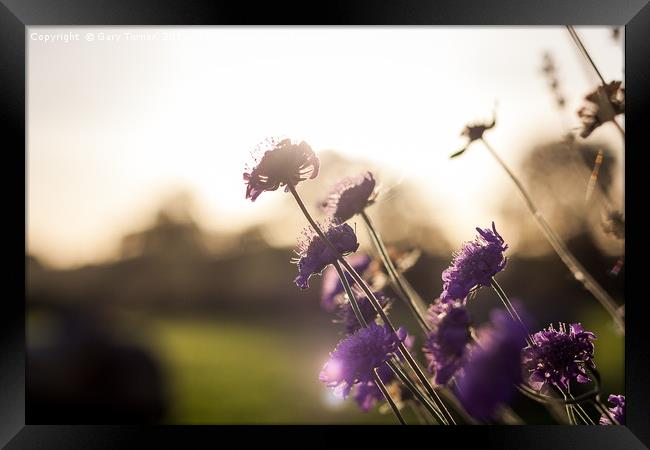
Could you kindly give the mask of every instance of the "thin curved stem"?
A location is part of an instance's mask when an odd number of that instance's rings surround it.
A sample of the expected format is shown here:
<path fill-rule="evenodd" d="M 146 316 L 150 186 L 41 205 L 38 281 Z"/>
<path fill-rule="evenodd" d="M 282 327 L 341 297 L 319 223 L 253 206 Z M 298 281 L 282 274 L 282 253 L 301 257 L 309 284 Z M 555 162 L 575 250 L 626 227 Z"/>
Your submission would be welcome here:
<path fill-rule="evenodd" d="M 613 424 L 620 425 L 619 421 L 618 421 L 605 405 L 604 406 L 600 400 L 596 398 L 597 399 L 592 399 L 592 402 L 594 406 L 598 411 L 598 412 L 607 416 L 611 422 Z"/>
<path fill-rule="evenodd" d="M 576 280 L 582 283 L 585 288 L 594 296 L 610 315 L 623 334 L 625 331 L 625 326 L 624 321 L 619 312 L 616 303 L 589 273 L 575 257 L 547 222 L 520 181 L 484 138 L 480 139 L 491 154 L 509 176 L 523 197 L 528 208 L 547 239 L 557 254 L 571 272 Z"/>
<path fill-rule="evenodd" d="M 426 308 L 422 299 L 408 282 L 399 272 L 392 261 L 378 231 L 365 211 L 362 211 L 360 214 L 365 223 L 372 240 L 381 258 L 395 288 L 395 290 L 400 299 L 406 303 L 422 328 L 424 332 L 430 331 L 430 327 L 424 317 L 422 310 Z"/>
<path fill-rule="evenodd" d="M 311 216 L 296 190 L 294 185 L 288 184 L 287 186 L 294 197 L 299 207 L 307 219 L 311 226 L 320 238 L 336 256 L 336 258 L 350 275 L 362 290 L 384 322 L 389 328 L 392 333 L 397 337 L 395 329 L 373 292 L 362 278 L 350 264 L 344 258 L 323 232 Z M 455 423 L 454 419 L 448 412 L 445 406 L 431 385 L 428 379 L 404 345 L 402 341 L 398 339 L 400 352 L 425 388 L 429 395 L 443 407 L 440 409 L 446 411 L 452 423 Z"/>
<path fill-rule="evenodd" d="M 377 369 L 373 369 L 373 373 L 374 381 L 377 386 L 380 390 L 387 401 L 390 405 L 395 415 L 399 421 L 401 425 L 407 425 L 401 414 L 397 406 L 394 402 L 392 398 L 380 378 L 378 374 Z"/>
<path fill-rule="evenodd" d="M 403 370 L 399 366 L 392 361 L 386 362 L 396 375 L 407 387 L 412 394 L 416 397 L 431 416 L 438 421 L 445 423 L 445 419 L 441 411 L 431 404 Z"/>
<path fill-rule="evenodd" d="M 578 35 L 575 29 L 572 25 L 566 25 L 567 28 L 571 36 L 579 50 L 591 65 L 597 75 L 601 81 L 603 85 L 606 85 L 606 82 L 604 78 L 584 45 Z"/>
<path fill-rule="evenodd" d="M 528 329 L 512 304 L 504 291 L 493 276 L 491 280 L 491 285 L 495 292 L 502 302 L 512 318 L 519 323 L 521 327 L 525 333 L 527 337 L 527 341 L 529 345 L 533 345 L 533 340 Z"/>

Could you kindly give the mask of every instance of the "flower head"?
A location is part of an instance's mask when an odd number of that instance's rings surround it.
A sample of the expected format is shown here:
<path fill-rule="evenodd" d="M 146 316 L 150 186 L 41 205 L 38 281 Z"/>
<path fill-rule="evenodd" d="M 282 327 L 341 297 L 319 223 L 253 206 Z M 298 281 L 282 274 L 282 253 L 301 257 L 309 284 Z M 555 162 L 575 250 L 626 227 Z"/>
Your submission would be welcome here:
<path fill-rule="evenodd" d="M 344 178 L 334 185 L 327 199 L 321 204 L 321 208 L 337 223 L 343 223 L 357 214 L 362 212 L 365 208 L 374 202 L 375 190 L 376 182 L 371 172 L 368 171 L 357 176 Z"/>
<path fill-rule="evenodd" d="M 356 384 L 353 391 L 353 397 L 363 412 L 367 412 L 378 402 L 385 399 L 381 391 L 377 386 L 374 380 Z M 393 392 L 403 398 L 406 396 L 401 391 L 391 368 L 385 362 L 377 368 L 378 376 L 390 392 L 396 390 L 400 392 Z M 404 342 L 405 347 L 409 349 L 412 347 L 413 341 L 412 336 L 407 336 Z"/>
<path fill-rule="evenodd" d="M 464 129 L 461 132 L 461 136 L 466 137 L 467 139 L 467 144 L 460 150 L 451 155 L 450 158 L 453 158 L 459 156 L 467 150 L 471 143 L 482 138 L 484 133 L 488 130 L 493 128 L 496 124 L 496 115 L 494 112 L 492 120 L 490 123 L 474 123 L 466 125 Z"/>
<path fill-rule="evenodd" d="M 584 330 L 581 324 L 576 323 L 569 326 L 568 331 L 565 324 L 560 324 L 558 331 L 551 325 L 548 329 L 535 333 L 532 337 L 533 344 L 526 347 L 522 352 L 524 369 L 528 372 L 528 383 L 534 389 L 539 391 L 546 390 L 553 385 L 563 389 L 568 389 L 570 382 L 574 380 L 580 383 L 585 383 L 589 381 L 585 368 L 595 368 L 593 359 L 594 347 L 592 341 L 596 338 L 595 334 Z"/>
<path fill-rule="evenodd" d="M 465 361 L 467 354 L 467 348 L 471 339 L 470 328 L 470 317 L 463 301 L 457 301 L 444 302 L 437 300 L 429 309 L 429 321 L 432 326 L 433 331 L 429 332 L 423 350 L 428 362 L 428 370 L 436 375 L 434 379 L 436 384 L 446 384 L 456 373 Z"/>
<path fill-rule="evenodd" d="M 301 289 L 305 289 L 309 287 L 308 281 L 312 274 L 319 274 L 329 265 L 337 260 L 337 256 L 328 246 L 316 233 L 313 229 L 308 228 L 303 231 L 303 238 L 299 243 L 298 259 L 294 261 L 298 267 L 298 275 L 294 281 Z M 347 224 L 336 225 L 332 224 L 328 224 L 323 227 L 325 235 L 328 239 L 337 249 L 340 255 L 346 255 L 357 250 L 359 246 L 354 230 Z"/>
<path fill-rule="evenodd" d="M 480 235 L 473 241 L 465 243 L 459 252 L 455 254 L 451 266 L 442 273 L 443 285 L 443 292 L 440 299 L 444 301 L 458 299 L 464 299 L 473 287 L 489 286 L 492 277 L 505 267 L 506 260 L 502 253 L 508 248 L 503 239 L 496 230 L 494 222 L 492 222 L 492 229 L 485 229 L 475 228 Z"/>
<path fill-rule="evenodd" d="M 492 326 L 479 330 L 479 344 L 474 346 L 467 363 L 458 379 L 457 387 L 458 399 L 469 414 L 478 419 L 488 419 L 493 416 L 499 405 L 509 403 L 516 392 L 516 385 L 521 382 L 520 352 L 525 342 L 525 334 L 519 324 L 514 321 L 504 310 L 496 310 L 491 315 Z"/>
<path fill-rule="evenodd" d="M 625 423 L 625 396 L 621 395 L 610 395 L 608 398 L 608 402 L 614 406 L 608 408 L 610 413 L 619 424 L 624 425 Z M 613 423 L 610 419 L 606 414 L 602 414 L 599 422 L 601 426 L 602 425 L 613 425 Z"/>
<path fill-rule="evenodd" d="M 329 387 L 341 392 L 345 398 L 356 383 L 366 383 L 373 380 L 373 371 L 387 361 L 398 351 L 399 343 L 406 339 L 406 329 L 400 328 L 395 335 L 387 325 L 381 326 L 371 322 L 368 327 L 362 328 L 351 335 L 340 341 L 321 371 L 319 379 Z"/>
<path fill-rule="evenodd" d="M 323 278 L 321 294 L 321 305 L 326 311 L 333 312 L 338 306 L 337 298 L 344 292 L 344 288 L 336 270 L 332 267 L 328 267 L 323 274 Z M 356 253 L 347 260 L 357 273 L 363 274 L 369 266 L 371 262 L 371 258 L 367 255 L 363 253 Z M 345 275 L 349 284 L 352 286 L 356 283 L 346 271 Z"/>
<path fill-rule="evenodd" d="M 579 109 L 577 113 L 583 123 L 583 128 L 580 135 L 584 138 L 588 137 L 595 129 L 608 121 L 613 121 L 616 116 L 625 112 L 625 89 L 621 87 L 622 81 L 612 81 L 604 86 L 600 86 L 595 90 L 589 93 L 584 99 L 589 103 Z"/>
<path fill-rule="evenodd" d="M 338 318 L 335 322 L 343 324 L 347 334 L 352 334 L 360 328 L 360 325 L 350 302 L 346 301 L 345 303 L 340 304 L 337 312 Z M 369 299 L 357 288 L 355 293 L 353 292 L 357 301 L 361 313 L 367 323 L 374 322 L 378 315 Z M 385 311 L 390 303 L 389 299 L 380 292 L 376 292 L 375 295 L 381 306 Z"/>
<path fill-rule="evenodd" d="M 244 171 L 243 178 L 247 184 L 246 193 L 246 198 L 254 202 L 263 191 L 273 191 L 284 185 L 294 185 L 302 181 L 315 178 L 319 171 L 319 160 L 309 145 L 305 142 L 295 143 L 288 139 L 270 138 L 259 145 L 254 152 L 253 165 Z"/>

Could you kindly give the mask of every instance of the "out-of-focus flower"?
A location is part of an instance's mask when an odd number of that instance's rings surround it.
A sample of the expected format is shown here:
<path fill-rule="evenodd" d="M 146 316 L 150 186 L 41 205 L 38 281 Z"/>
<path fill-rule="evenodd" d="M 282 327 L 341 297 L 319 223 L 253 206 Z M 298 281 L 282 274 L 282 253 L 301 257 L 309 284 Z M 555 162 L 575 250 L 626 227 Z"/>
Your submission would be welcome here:
<path fill-rule="evenodd" d="M 494 114 L 491 123 L 480 123 L 468 124 L 461 132 L 461 136 L 466 137 L 467 141 L 466 145 L 460 150 L 451 155 L 450 158 L 453 158 L 459 156 L 466 151 L 471 143 L 482 138 L 484 133 L 488 130 L 493 128 L 496 124 L 496 114 Z"/>
<path fill-rule="evenodd" d="M 609 395 L 608 402 L 614 406 L 608 408 L 610 413 L 619 424 L 624 425 L 625 423 L 625 396 L 621 395 Z M 607 415 L 603 413 L 599 421 L 600 425 L 612 425 L 614 424 Z"/>
<path fill-rule="evenodd" d="M 263 191 L 273 191 L 279 188 L 290 184 L 295 185 L 302 181 L 315 178 L 319 171 L 319 160 L 309 145 L 305 142 L 295 143 L 288 139 L 269 138 L 259 145 L 253 152 L 253 162 L 251 166 L 246 168 L 243 178 L 247 185 L 246 192 L 246 198 L 254 202 Z"/>
<path fill-rule="evenodd" d="M 331 312 L 335 311 L 339 303 L 337 299 L 345 290 L 336 270 L 332 267 L 328 267 L 323 274 L 323 279 L 321 295 L 321 305 L 326 311 Z M 350 257 L 348 261 L 355 271 L 362 275 L 370 265 L 371 259 L 367 254 L 361 253 L 357 253 Z M 356 283 L 349 274 L 345 272 L 346 279 L 351 286 Z"/>
<path fill-rule="evenodd" d="M 373 370 L 379 367 L 394 356 L 399 348 L 399 343 L 406 339 L 406 329 L 400 328 L 395 335 L 387 325 L 379 325 L 371 322 L 368 327 L 360 329 L 353 334 L 340 341 L 321 371 L 319 379 L 329 387 L 346 397 L 356 383 L 366 383 L 373 380 Z"/>
<path fill-rule="evenodd" d="M 434 379 L 436 384 L 446 384 L 458 371 L 465 361 L 468 345 L 471 339 L 470 326 L 470 317 L 463 301 L 459 300 L 444 302 L 438 300 L 430 306 L 428 314 L 429 321 L 432 326 L 432 331 L 427 334 L 427 338 L 423 350 L 428 362 L 428 370 L 436 375 Z"/>
<path fill-rule="evenodd" d="M 550 387 L 554 385 L 565 390 L 569 388 L 570 381 L 574 380 L 580 383 L 585 383 L 589 381 L 585 368 L 596 368 L 593 360 L 594 346 L 592 342 L 596 338 L 595 334 L 584 330 L 580 323 L 570 325 L 568 331 L 565 324 L 560 324 L 558 330 L 554 329 L 552 325 L 547 329 L 536 333 L 532 336 L 532 345 L 528 345 L 522 352 L 523 365 L 528 374 L 528 384 L 537 391 L 548 391 Z"/>
<path fill-rule="evenodd" d="M 557 70 L 554 61 L 553 56 L 548 52 L 543 53 L 543 62 L 542 71 L 545 75 L 547 79 L 549 86 L 554 94 L 557 105 L 559 108 L 563 108 L 565 106 L 566 102 L 565 98 L 561 91 L 559 81 L 557 75 Z"/>
<path fill-rule="evenodd" d="M 503 310 L 496 310 L 491 315 L 492 327 L 479 329 L 479 343 L 475 344 L 461 374 L 457 378 L 457 390 L 458 398 L 467 412 L 475 418 L 484 420 L 492 417 L 500 405 L 509 403 L 516 392 L 516 385 L 521 382 L 521 350 L 525 342 L 525 334 L 520 325 L 516 322 Z"/>
<path fill-rule="evenodd" d="M 321 238 L 316 233 L 310 226 L 303 231 L 302 238 L 299 243 L 298 258 L 294 261 L 298 267 L 298 275 L 294 281 L 299 288 L 304 289 L 309 287 L 308 280 L 312 275 L 321 273 L 323 269 L 337 260 L 337 256 Z M 337 248 L 339 254 L 344 255 L 354 252 L 358 249 L 359 245 L 355 232 L 348 224 L 335 225 L 331 223 L 321 227 L 329 241 Z"/>
<path fill-rule="evenodd" d="M 494 222 L 492 222 L 492 230 L 476 228 L 480 235 L 473 241 L 465 243 L 459 252 L 455 253 L 451 266 L 442 273 L 443 291 L 440 298 L 444 301 L 464 299 L 474 287 L 489 286 L 493 276 L 502 270 L 506 264 L 506 259 L 502 253 L 508 248 L 503 239 L 496 230 Z"/>
<path fill-rule="evenodd" d="M 583 128 L 580 134 L 581 138 L 586 138 L 597 128 L 606 122 L 615 120 L 616 116 L 625 112 L 625 89 L 621 87 L 622 81 L 613 81 L 603 86 L 600 86 L 586 96 L 585 99 L 588 103 L 577 111 L 577 113 L 583 123 Z"/>
<path fill-rule="evenodd" d="M 347 334 L 351 334 L 358 330 L 361 326 L 358 321 L 351 304 L 349 301 L 345 301 L 344 303 L 340 304 L 337 313 L 338 318 L 335 322 L 343 324 Z M 357 288 L 353 291 L 362 315 L 368 324 L 369 323 L 375 321 L 378 315 L 372 304 L 365 294 Z M 375 292 L 375 296 L 384 310 L 386 310 L 390 303 L 389 299 L 380 292 Z"/>
<path fill-rule="evenodd" d="M 344 178 L 335 184 L 329 194 L 327 199 L 321 203 L 321 207 L 335 222 L 342 223 L 363 211 L 368 206 L 374 202 L 376 194 L 375 188 L 376 182 L 371 172 L 368 171 L 357 176 Z"/>
<path fill-rule="evenodd" d="M 608 211 L 603 219 L 602 226 L 604 233 L 610 234 L 616 238 L 621 240 L 625 238 L 625 220 L 623 215 L 620 211 L 612 210 Z"/>

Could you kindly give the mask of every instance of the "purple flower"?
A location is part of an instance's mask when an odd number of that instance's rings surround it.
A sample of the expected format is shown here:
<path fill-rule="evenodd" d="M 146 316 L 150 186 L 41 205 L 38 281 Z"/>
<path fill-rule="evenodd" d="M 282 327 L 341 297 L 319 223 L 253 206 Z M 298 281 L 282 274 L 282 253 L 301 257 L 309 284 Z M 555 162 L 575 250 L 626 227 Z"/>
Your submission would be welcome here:
<path fill-rule="evenodd" d="M 621 395 L 610 395 L 608 398 L 609 403 L 615 406 L 608 408 L 610 413 L 619 424 L 624 425 L 625 423 L 625 396 Z M 610 419 L 606 414 L 602 414 L 600 421 L 600 425 L 614 425 Z"/>
<path fill-rule="evenodd" d="M 350 302 L 346 301 L 345 303 L 340 304 L 337 312 L 338 318 L 335 322 L 343 324 L 347 334 L 352 334 L 360 328 L 360 325 Z M 372 304 L 365 294 L 356 288 L 356 292 L 353 292 L 358 304 L 362 315 L 367 323 L 374 322 L 378 315 Z M 375 296 L 384 310 L 386 310 L 389 304 L 389 299 L 384 296 L 381 292 L 375 292 Z"/>
<path fill-rule="evenodd" d="M 372 173 L 368 171 L 357 176 L 344 178 L 334 185 L 327 199 L 321 204 L 321 208 L 338 223 L 343 223 L 357 214 L 362 212 L 365 208 L 374 202 L 374 195 L 376 182 Z"/>
<path fill-rule="evenodd" d="M 458 399 L 469 414 L 478 419 L 488 419 L 493 416 L 499 405 L 509 403 L 516 392 L 516 385 L 521 382 L 520 352 L 525 342 L 525 334 L 520 325 L 516 322 L 503 310 L 495 310 L 491 315 L 492 326 L 479 331 L 479 343 L 473 347 L 468 361 L 465 365 L 462 373 L 458 378 L 457 389 Z"/>
<path fill-rule="evenodd" d="M 442 273 L 443 287 L 443 292 L 440 297 L 442 301 L 446 301 L 465 298 L 474 287 L 489 286 L 492 277 L 503 269 L 507 263 L 503 253 L 508 247 L 496 230 L 494 222 L 492 222 L 492 229 L 485 229 L 475 228 L 480 235 L 473 241 L 465 243 L 460 251 L 455 254 L 451 266 Z"/>
<path fill-rule="evenodd" d="M 592 340 L 596 339 L 595 334 L 584 330 L 581 324 L 571 324 L 567 333 L 566 324 L 559 324 L 559 330 L 554 329 L 552 325 L 547 329 L 536 333 L 532 336 L 533 344 L 526 347 L 522 353 L 524 369 L 529 373 L 528 384 L 537 391 L 547 391 L 550 386 L 554 385 L 563 389 L 568 389 L 570 382 L 574 380 L 580 383 L 585 383 L 590 380 L 585 371 L 585 367 L 592 368 L 596 367 L 593 360 L 594 347 Z"/>
<path fill-rule="evenodd" d="M 321 371 L 319 379 L 327 385 L 346 397 L 356 383 L 366 383 L 373 380 L 373 371 L 387 361 L 398 351 L 399 343 L 406 339 L 406 330 L 402 328 L 398 329 L 397 334 L 393 333 L 387 325 L 381 326 L 371 322 L 368 327 L 360 329 L 353 334 L 340 341 Z"/>
<path fill-rule="evenodd" d="M 356 383 L 354 390 L 353 397 L 363 412 L 368 412 L 377 402 L 385 400 L 381 391 L 373 380 L 363 383 Z M 395 376 L 390 367 L 385 363 L 376 369 L 378 374 L 378 375 L 386 387 L 395 380 Z M 404 342 L 405 347 L 409 349 L 411 348 L 414 341 L 413 336 L 407 336 Z"/>
<path fill-rule="evenodd" d="M 312 274 L 319 274 L 329 265 L 337 260 L 337 256 L 320 238 L 313 229 L 307 228 L 303 233 L 303 238 L 299 244 L 298 258 L 294 261 L 298 267 L 298 275 L 294 281 L 301 289 L 305 289 L 309 287 L 308 281 Z M 347 224 L 336 225 L 332 224 L 328 224 L 323 227 L 325 235 L 328 239 L 337 249 L 340 255 L 346 255 L 357 250 L 359 246 L 354 230 Z"/>
<path fill-rule="evenodd" d="M 321 295 L 321 305 L 327 312 L 333 312 L 336 308 L 338 304 L 336 300 L 338 296 L 344 292 L 344 288 L 336 270 L 332 267 L 329 267 L 324 271 Z M 361 252 L 350 257 L 348 261 L 353 268 L 360 274 L 363 274 L 372 262 L 369 256 Z M 349 284 L 352 286 L 356 283 L 346 271 L 345 275 Z"/>
<path fill-rule="evenodd" d="M 429 309 L 429 321 L 432 326 L 433 331 L 429 332 L 423 350 L 428 362 L 428 370 L 435 374 L 434 383 L 439 384 L 446 384 L 460 368 L 465 361 L 467 352 L 467 347 L 471 339 L 470 328 L 470 317 L 463 301 L 456 301 L 444 302 L 437 300 Z"/>
<path fill-rule="evenodd" d="M 302 181 L 315 178 L 319 171 L 319 160 L 306 142 L 295 143 L 288 139 L 269 138 L 258 146 L 253 153 L 253 163 L 251 167 L 247 167 L 243 177 L 247 185 L 246 192 L 246 198 L 254 202 L 263 191 L 273 191 L 284 185 L 295 185 Z"/>

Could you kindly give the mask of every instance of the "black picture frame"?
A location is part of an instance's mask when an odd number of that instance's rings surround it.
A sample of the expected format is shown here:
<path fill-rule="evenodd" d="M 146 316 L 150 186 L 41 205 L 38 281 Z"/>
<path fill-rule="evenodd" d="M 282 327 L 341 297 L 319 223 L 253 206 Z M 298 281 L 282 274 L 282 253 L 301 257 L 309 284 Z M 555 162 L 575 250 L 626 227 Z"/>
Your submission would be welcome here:
<path fill-rule="evenodd" d="M 642 159 L 647 150 L 640 142 L 645 135 L 650 87 L 650 7 L 645 0 L 494 0 L 490 1 L 448 0 L 331 0 L 327 2 L 293 4 L 289 2 L 132 0 L 111 1 L 93 0 L 0 0 L 0 45 L 2 60 L 0 85 L 2 121 L 7 129 L 4 139 L 5 173 L 29 176 L 25 171 L 25 89 L 27 28 L 38 25 L 292 25 L 565 25 L 625 25 L 626 138 L 625 178 L 626 198 L 626 288 L 629 300 L 626 306 L 627 332 L 625 340 L 626 422 L 626 426 L 591 427 L 539 426 L 511 427 L 412 427 L 405 429 L 391 428 L 390 434 L 400 439 L 413 433 L 435 433 L 430 445 L 465 445 L 470 441 L 477 445 L 499 448 L 536 449 L 620 449 L 646 448 L 650 443 L 650 425 L 648 380 L 650 355 L 644 331 L 647 319 L 645 294 L 631 294 L 641 291 L 647 237 L 643 234 L 649 221 L 643 207 L 645 190 L 641 182 L 645 168 Z M 136 442 L 182 448 L 195 439 L 219 442 L 228 427 L 182 427 L 54 426 L 25 424 L 25 283 L 26 270 L 8 262 L 4 303 L 0 316 L 6 319 L 1 329 L 2 360 L 0 372 L 0 444 L 12 448 L 109 448 L 134 447 Z M 24 241 L 17 239 L 25 211 L 17 200 L 15 213 L 10 215 L 6 250 L 21 260 Z M 319 433 L 333 438 L 344 427 L 303 427 L 312 441 Z M 272 435 L 287 428 L 256 427 Z M 16 184 L 5 182 L 5 192 L 16 192 Z M 244 440 L 240 429 L 236 428 L 235 434 Z M 386 433 L 371 433 L 382 438 Z"/>

